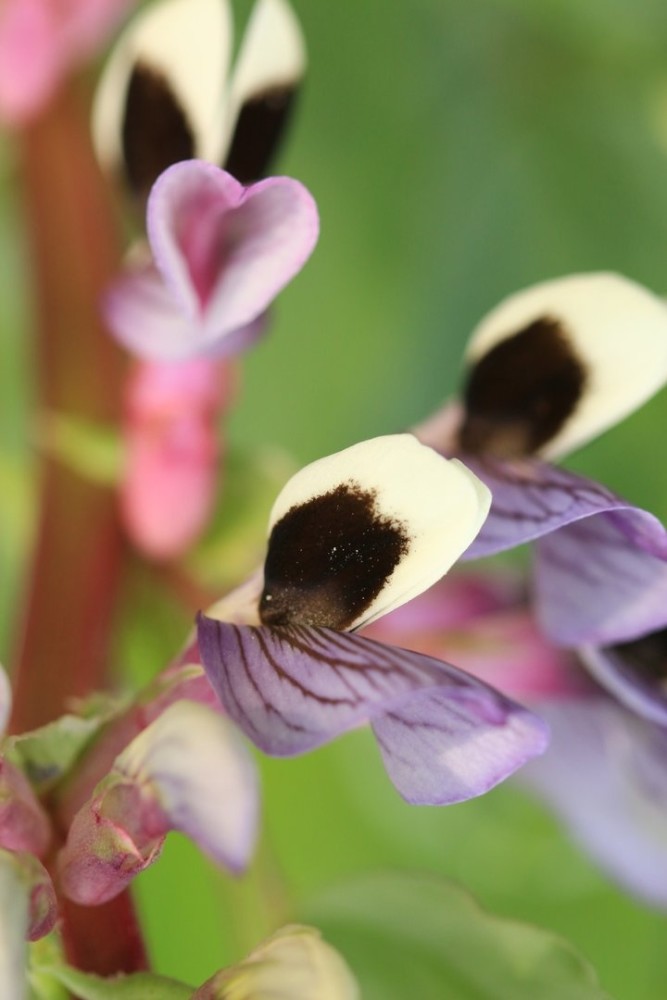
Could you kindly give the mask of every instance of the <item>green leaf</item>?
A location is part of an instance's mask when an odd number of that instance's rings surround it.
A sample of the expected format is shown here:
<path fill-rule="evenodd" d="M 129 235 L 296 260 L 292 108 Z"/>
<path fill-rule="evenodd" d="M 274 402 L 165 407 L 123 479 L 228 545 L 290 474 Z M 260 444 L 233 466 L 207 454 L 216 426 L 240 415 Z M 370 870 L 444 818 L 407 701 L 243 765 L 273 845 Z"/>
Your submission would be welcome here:
<path fill-rule="evenodd" d="M 35 970 L 37 980 L 52 980 L 67 988 L 78 1000 L 187 1000 L 193 992 L 193 988 L 175 980 L 150 973 L 138 973 L 110 978 L 104 978 L 81 972 L 67 966 L 42 967 Z"/>
<path fill-rule="evenodd" d="M 322 893 L 302 916 L 320 929 L 328 940 L 343 953 L 360 982 L 364 1000 L 386 1000 L 413 995 L 422 999 L 448 997 L 458 1000 L 536 1000 L 610 1000 L 600 987 L 594 970 L 568 943 L 550 932 L 485 912 L 468 892 L 445 880 L 431 876 L 390 873 L 363 876 Z"/>
<path fill-rule="evenodd" d="M 15 763 L 22 768 L 38 792 L 44 793 L 67 773 L 105 720 L 109 707 L 101 716 L 86 718 L 69 714 L 28 733 L 7 739 L 8 754 Z"/>

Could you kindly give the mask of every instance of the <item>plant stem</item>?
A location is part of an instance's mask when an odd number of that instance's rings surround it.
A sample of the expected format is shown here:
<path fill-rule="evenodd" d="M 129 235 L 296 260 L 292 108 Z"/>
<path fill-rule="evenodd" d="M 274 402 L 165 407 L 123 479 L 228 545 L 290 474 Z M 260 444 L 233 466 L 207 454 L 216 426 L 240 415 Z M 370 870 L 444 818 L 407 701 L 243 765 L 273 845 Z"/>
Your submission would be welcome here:
<path fill-rule="evenodd" d="M 20 139 L 31 271 L 34 276 L 38 417 L 47 420 L 51 412 L 90 422 L 118 421 L 123 363 L 119 352 L 102 327 L 99 315 L 99 297 L 119 264 L 119 240 L 108 189 L 97 168 L 90 144 L 87 110 L 77 83 L 67 85 L 40 119 L 26 128 Z M 106 683 L 114 611 L 123 567 L 124 549 L 113 491 L 86 479 L 54 457 L 42 455 L 37 535 L 15 656 L 13 730 L 32 729 L 60 715 L 71 697 L 83 697 Z M 131 897 L 127 891 L 105 906 L 86 909 L 61 899 L 63 940 L 69 961 L 80 968 L 103 975 L 146 969 L 146 956 Z"/>
<path fill-rule="evenodd" d="M 53 411 L 89 421 L 108 421 L 118 418 L 122 365 L 120 354 L 102 327 L 99 316 L 99 297 L 119 263 L 119 243 L 108 190 L 98 171 L 89 142 L 87 115 L 75 86 L 66 88 L 43 116 L 21 135 L 22 168 L 31 270 L 35 278 L 36 357 L 38 368 L 38 409 L 46 417 Z M 13 728 L 28 730 L 60 715 L 68 699 L 87 694 L 105 681 L 112 615 L 120 576 L 122 544 L 113 491 L 87 480 L 53 457 L 43 457 L 37 535 L 16 659 Z"/>

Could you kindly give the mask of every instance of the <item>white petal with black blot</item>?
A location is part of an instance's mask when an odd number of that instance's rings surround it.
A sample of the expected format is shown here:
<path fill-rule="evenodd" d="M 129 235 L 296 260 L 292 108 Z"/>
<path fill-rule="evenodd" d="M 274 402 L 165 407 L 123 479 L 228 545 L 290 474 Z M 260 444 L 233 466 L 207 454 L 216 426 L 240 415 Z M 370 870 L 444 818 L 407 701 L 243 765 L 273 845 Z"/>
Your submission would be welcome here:
<path fill-rule="evenodd" d="M 284 0 L 257 0 L 251 14 L 229 85 L 228 134 L 225 141 L 226 152 L 225 167 L 241 181 L 248 182 L 264 175 L 289 113 L 292 98 L 304 74 L 306 65 L 306 48 L 301 27 L 290 5 Z"/>
<path fill-rule="evenodd" d="M 227 111 L 226 82 L 230 64 L 233 26 L 230 6 L 226 0 L 162 0 L 146 7 L 129 25 L 121 36 L 105 68 L 98 87 L 93 108 L 93 136 L 98 157 L 105 169 L 118 170 L 123 162 L 123 134 L 128 89 L 133 72 L 139 66 L 164 83 L 183 114 L 192 134 L 194 146 L 189 155 L 215 162 L 220 162 L 224 137 L 229 126 L 225 119 Z"/>
<path fill-rule="evenodd" d="M 471 369 L 495 348 L 534 325 L 551 326 L 583 375 L 583 386 L 562 424 L 548 440 L 541 443 L 537 450 L 543 457 L 555 458 L 577 448 L 626 416 L 653 395 L 667 381 L 667 306 L 664 301 L 636 282 L 612 273 L 591 273 L 574 275 L 541 283 L 506 298 L 480 322 L 469 342 L 466 357 Z M 507 368 L 501 379 L 521 384 L 521 373 L 513 374 L 508 353 Z M 536 400 L 537 420 L 547 404 L 543 397 Z M 522 357 L 527 361 L 530 354 L 528 350 Z"/>
<path fill-rule="evenodd" d="M 264 625 L 296 624 L 356 630 L 422 592 L 443 576 L 474 539 L 488 514 L 491 493 L 478 478 L 457 460 L 447 460 L 409 434 L 378 437 L 351 447 L 306 466 L 289 481 L 278 496 L 270 516 L 270 538 L 265 570 L 265 588 L 260 608 Z"/>

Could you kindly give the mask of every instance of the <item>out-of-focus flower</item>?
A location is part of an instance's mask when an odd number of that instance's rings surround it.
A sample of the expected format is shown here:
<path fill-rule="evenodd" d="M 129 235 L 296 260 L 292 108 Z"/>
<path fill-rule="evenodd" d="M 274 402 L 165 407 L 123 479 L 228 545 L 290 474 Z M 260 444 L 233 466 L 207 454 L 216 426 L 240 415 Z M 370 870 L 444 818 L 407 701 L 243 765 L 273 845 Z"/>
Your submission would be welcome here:
<path fill-rule="evenodd" d="M 182 360 L 205 356 L 229 356 L 247 347 L 260 334 L 265 310 L 276 296 L 302 268 L 314 248 L 318 234 L 318 216 L 314 200 L 303 186 L 290 178 L 271 178 L 245 188 L 226 172 L 210 164 L 194 160 L 175 164 L 161 175 L 151 191 L 147 213 L 147 228 L 155 263 L 133 265 L 116 283 L 107 297 L 105 309 L 108 322 L 117 338 L 139 356 L 157 360 Z"/>
<path fill-rule="evenodd" d="M 463 552 L 484 522 L 490 499 L 485 487 L 460 462 L 445 460 L 408 434 L 370 440 L 308 466 L 290 480 L 276 500 L 270 519 L 270 536 L 263 577 L 257 576 L 254 592 L 244 587 L 238 600 L 244 611 L 229 622 L 235 603 L 229 598 L 199 622 L 199 648 L 206 671 L 226 710 L 256 745 L 269 754 L 289 756 L 311 750 L 351 728 L 370 721 L 391 780 L 408 802 L 444 804 L 482 794 L 544 748 L 547 736 L 541 721 L 481 682 L 438 660 L 351 634 L 434 584 Z"/>
<path fill-rule="evenodd" d="M 452 574 L 425 594 L 372 625 L 368 632 L 381 641 L 406 644 L 424 653 L 455 660 L 461 667 L 528 705 L 549 722 L 552 737 L 544 755 L 530 762 L 516 775 L 519 783 L 536 794 L 559 815 L 575 840 L 617 883 L 654 906 L 667 907 L 667 788 L 664 775 L 667 727 L 657 724 L 660 707 L 645 689 L 641 702 L 629 676 L 632 662 L 651 660 L 657 688 L 661 637 L 643 640 L 643 649 L 634 644 L 603 654 L 624 659 L 627 672 L 624 702 L 628 705 L 633 695 L 638 714 L 618 703 L 596 685 L 580 662 L 580 655 L 555 648 L 543 636 L 530 613 L 526 591 L 517 577 L 487 574 Z M 667 659 L 662 638 L 661 677 L 667 675 Z"/>
<path fill-rule="evenodd" d="M 154 558 L 170 558 L 187 550 L 208 520 L 214 504 L 222 451 L 217 425 L 218 418 L 231 403 L 234 376 L 229 364 L 220 361 L 196 360 L 179 364 L 140 362 L 134 368 L 127 387 L 124 425 L 125 459 L 121 488 L 121 501 L 125 525 L 130 536 L 143 551 Z"/>
<path fill-rule="evenodd" d="M 110 173 L 120 175 L 141 203 L 160 174 L 177 161 L 198 158 L 225 168 L 240 181 L 251 182 L 264 176 L 283 136 L 305 68 L 305 46 L 299 23 L 286 0 L 256 0 L 233 67 L 231 55 L 233 34 L 232 11 L 228 0 L 162 0 L 143 9 L 118 40 L 98 86 L 93 115 L 93 131 L 99 160 Z"/>
<path fill-rule="evenodd" d="M 238 181 L 251 181 L 263 177 L 284 133 L 305 66 L 305 47 L 299 23 L 286 0 L 258 0 L 253 7 L 232 69 L 232 10 L 227 0 L 163 0 L 145 7 L 121 35 L 101 78 L 94 105 L 93 128 L 98 157 L 109 174 L 120 177 L 141 207 L 161 173 L 175 163 L 195 157 L 226 168 Z M 135 545 L 152 558 L 173 558 L 185 552 L 201 533 L 213 508 L 220 465 L 218 414 L 225 402 L 220 362 L 199 357 L 210 345 L 200 343 L 212 284 L 230 262 L 229 285 L 233 287 L 239 275 L 232 258 L 244 212 L 207 201 L 205 181 L 192 180 L 202 188 L 200 218 L 185 202 L 198 200 L 195 190 L 176 205 L 173 222 L 175 242 L 184 241 L 181 270 L 189 271 L 192 290 L 171 297 L 156 253 L 157 266 L 142 264 L 136 248 L 130 255 L 127 272 L 110 295 L 110 325 L 132 351 L 161 361 L 138 362 L 131 382 L 125 425 L 127 460 L 122 491 L 124 520 Z M 265 325 L 262 315 L 253 315 L 250 328 L 236 334 L 226 325 L 235 308 L 228 293 L 218 312 L 223 354 L 235 353 L 250 345 Z M 260 273 L 283 258 L 289 268 L 291 234 L 285 235 L 268 260 L 254 239 L 255 267 Z M 168 339 L 179 320 L 200 336 L 185 337 L 180 344 Z M 276 205 L 264 199 L 264 235 L 269 238 L 267 213 L 275 215 Z M 247 215 L 262 210 L 256 202 Z M 293 216 L 298 231 L 299 212 Z"/>
<path fill-rule="evenodd" d="M 59 856 L 60 883 L 65 894 L 79 903 L 93 905 L 108 900 L 123 890 L 128 882 L 157 859 L 167 832 L 175 829 L 186 834 L 220 864 L 239 872 L 247 865 L 254 848 L 258 817 L 258 785 L 252 761 L 234 728 L 224 716 L 203 705 L 183 700 L 170 706 L 120 753 L 110 772 L 74 818 L 65 846 Z"/>
<path fill-rule="evenodd" d="M 134 0 L 4 0 L 0 10 L 0 120 L 12 126 L 23 125 L 40 112 L 53 97 L 64 76 L 77 65 L 88 59 L 103 42 Z"/>
<path fill-rule="evenodd" d="M 219 972 L 193 994 L 192 1000 L 357 1000 L 360 996 L 359 988 L 350 970 L 339 953 L 322 939 L 318 931 L 308 927 L 295 925 L 283 928 L 253 950 L 248 957 L 236 965 Z"/>
<path fill-rule="evenodd" d="M 667 584 L 667 532 L 653 515 L 634 507 L 600 485 L 540 460 L 561 456 L 617 422 L 657 391 L 667 378 L 667 307 L 663 301 L 629 279 L 609 274 L 589 274 L 547 282 L 510 297 L 487 316 L 473 333 L 468 352 L 471 368 L 460 404 L 415 429 L 416 436 L 449 454 L 460 453 L 489 487 L 494 497 L 489 518 L 465 558 L 483 557 L 537 538 L 535 597 L 537 612 L 545 631 L 561 645 L 608 644 L 635 637 L 667 623 L 667 606 L 661 596 Z"/>

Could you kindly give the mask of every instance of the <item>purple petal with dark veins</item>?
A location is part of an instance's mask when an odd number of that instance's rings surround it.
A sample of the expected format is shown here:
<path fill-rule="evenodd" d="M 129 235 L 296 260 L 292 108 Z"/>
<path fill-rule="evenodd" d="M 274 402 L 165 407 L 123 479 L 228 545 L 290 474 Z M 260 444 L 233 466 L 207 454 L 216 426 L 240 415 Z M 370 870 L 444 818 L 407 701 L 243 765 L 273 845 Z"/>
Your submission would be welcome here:
<path fill-rule="evenodd" d="M 202 615 L 199 619 L 199 647 L 207 675 L 230 716 L 262 751 L 277 756 L 292 756 L 316 748 L 348 730 L 371 721 L 389 773 L 400 793 L 410 802 L 445 804 L 480 795 L 546 747 L 547 730 L 541 720 L 483 683 L 438 660 L 351 634 L 320 628 L 293 627 L 277 629 L 231 625 Z"/>
<path fill-rule="evenodd" d="M 552 726 L 552 743 L 541 759 L 531 762 L 521 773 L 519 780 L 541 796 L 562 819 L 577 842 L 621 885 L 653 905 L 667 908 L 667 781 L 664 767 L 667 733 L 663 728 L 649 725 L 603 696 L 573 701 L 553 701 L 537 706 Z"/>
<path fill-rule="evenodd" d="M 412 804 L 452 804 L 484 793 L 506 778 L 530 759 L 544 750 L 548 741 L 547 728 L 535 715 L 499 695 L 489 698 L 489 688 L 473 686 L 444 686 L 414 692 L 395 708 L 372 719 L 372 727 L 378 742 L 388 774 L 401 795 Z"/>
<path fill-rule="evenodd" d="M 564 469 L 533 459 L 510 462 L 474 459 L 464 455 L 465 464 L 492 490 L 493 498 L 490 513 L 478 536 L 462 557 L 467 560 L 492 555 L 544 536 L 573 523 L 592 516 L 612 512 L 625 512 L 619 522 L 629 541 L 658 557 L 667 559 L 667 534 L 658 520 L 651 514 L 633 506 L 602 485 Z"/>
<path fill-rule="evenodd" d="M 545 632 L 556 642 L 563 646 L 608 645 L 631 639 L 663 627 L 667 622 L 667 555 L 664 550 L 667 534 L 661 524 L 648 513 L 628 507 L 578 521 L 539 541 L 536 547 L 536 572 L 535 587 L 538 617 Z"/>

